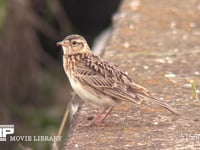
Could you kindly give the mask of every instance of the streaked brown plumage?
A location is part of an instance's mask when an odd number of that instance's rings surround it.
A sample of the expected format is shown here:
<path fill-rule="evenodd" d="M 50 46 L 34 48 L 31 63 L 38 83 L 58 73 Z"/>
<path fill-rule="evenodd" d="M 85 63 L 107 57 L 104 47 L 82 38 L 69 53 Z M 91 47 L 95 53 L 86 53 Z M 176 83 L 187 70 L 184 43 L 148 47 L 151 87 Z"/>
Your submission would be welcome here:
<path fill-rule="evenodd" d="M 102 112 L 93 120 L 92 124 L 96 124 L 105 120 L 111 111 L 114 106 L 122 101 L 127 101 L 132 102 L 137 104 L 146 103 L 144 97 L 150 99 L 155 103 L 165 108 L 174 113 L 179 113 L 169 105 L 157 99 L 153 96 L 151 94 L 148 90 L 141 86 L 137 84 L 123 71 L 116 65 L 112 64 L 96 55 L 92 52 L 91 52 L 89 47 L 86 41 L 82 36 L 78 35 L 71 35 L 66 37 L 63 41 L 57 43 L 58 46 L 62 46 L 64 54 L 63 55 L 63 63 L 64 69 L 70 81 L 71 85 L 74 90 L 85 102 L 90 103 L 94 105 L 101 106 L 105 108 L 103 112 Z M 105 113 L 104 117 L 100 118 L 104 113 Z"/>

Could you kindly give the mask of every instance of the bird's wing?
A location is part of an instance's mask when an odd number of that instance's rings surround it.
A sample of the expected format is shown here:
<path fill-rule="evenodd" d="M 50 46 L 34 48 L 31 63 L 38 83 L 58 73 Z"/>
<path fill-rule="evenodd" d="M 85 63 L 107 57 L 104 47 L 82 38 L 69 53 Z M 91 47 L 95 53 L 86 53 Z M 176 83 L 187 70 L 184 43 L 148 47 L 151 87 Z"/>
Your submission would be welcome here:
<path fill-rule="evenodd" d="M 126 101 L 130 101 L 136 103 L 141 103 L 141 101 L 137 95 L 138 94 L 133 92 L 135 91 L 129 91 L 130 89 L 129 90 L 130 87 L 123 81 L 125 80 L 129 80 L 126 74 L 117 68 L 114 69 L 116 70 L 110 71 L 105 69 L 107 68 L 106 66 L 103 70 L 99 69 L 102 67 L 93 64 L 93 67 L 89 67 L 86 65 L 83 67 L 83 64 L 80 65 L 74 68 L 74 72 L 76 76 L 82 84 L 87 85 L 97 90 L 102 93 L 110 96 L 116 99 L 118 99 Z"/>

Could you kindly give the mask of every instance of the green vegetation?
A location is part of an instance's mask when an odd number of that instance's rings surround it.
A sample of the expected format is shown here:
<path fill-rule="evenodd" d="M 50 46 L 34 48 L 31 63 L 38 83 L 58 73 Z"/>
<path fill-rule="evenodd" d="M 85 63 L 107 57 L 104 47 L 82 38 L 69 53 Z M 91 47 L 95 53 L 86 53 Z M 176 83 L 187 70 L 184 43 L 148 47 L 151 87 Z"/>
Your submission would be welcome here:
<path fill-rule="evenodd" d="M 6 4 L 5 0 L 1 0 L 0 3 L 0 32 L 2 32 L 5 18 L 6 10 Z"/>
<path fill-rule="evenodd" d="M 199 95 L 199 93 L 193 80 L 190 80 L 190 81 L 192 88 L 195 99 L 199 101 L 198 93 Z"/>

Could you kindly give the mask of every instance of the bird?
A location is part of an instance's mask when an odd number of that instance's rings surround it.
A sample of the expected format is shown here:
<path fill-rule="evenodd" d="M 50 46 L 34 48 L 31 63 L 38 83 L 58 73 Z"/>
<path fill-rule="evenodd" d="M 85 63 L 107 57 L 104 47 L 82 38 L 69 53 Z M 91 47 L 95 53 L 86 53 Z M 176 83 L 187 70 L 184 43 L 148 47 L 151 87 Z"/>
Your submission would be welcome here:
<path fill-rule="evenodd" d="M 63 64 L 64 70 L 70 82 L 71 86 L 77 95 L 86 103 L 88 103 L 98 107 L 102 107 L 103 111 L 98 114 L 92 121 L 89 125 L 98 125 L 103 123 L 109 115 L 115 106 L 119 104 L 123 101 L 127 102 L 131 102 L 137 104 L 146 104 L 147 99 L 152 102 L 160 106 L 161 106 L 175 114 L 179 114 L 179 112 L 170 105 L 163 101 L 159 100 L 150 93 L 147 89 L 140 85 L 135 83 L 132 78 L 128 76 L 126 72 L 121 69 L 118 65 L 112 63 L 93 53 L 88 45 L 86 40 L 83 36 L 74 34 L 66 37 L 61 42 L 57 42 L 57 46 L 62 47 L 63 53 Z"/>

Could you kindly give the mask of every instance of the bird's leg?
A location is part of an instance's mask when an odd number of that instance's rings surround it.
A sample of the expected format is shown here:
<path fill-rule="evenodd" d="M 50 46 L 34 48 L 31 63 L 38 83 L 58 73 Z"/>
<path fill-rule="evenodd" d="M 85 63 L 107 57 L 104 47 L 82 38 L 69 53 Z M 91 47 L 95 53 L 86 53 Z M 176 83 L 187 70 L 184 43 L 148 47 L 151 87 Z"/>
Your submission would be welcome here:
<path fill-rule="evenodd" d="M 107 116 L 108 117 L 112 110 L 114 106 L 110 106 L 107 110 L 108 110 L 106 114 L 104 116 L 100 121 L 101 123 L 105 121 L 103 120 L 106 120 Z"/>
<path fill-rule="evenodd" d="M 91 127 L 93 124 L 98 124 L 98 122 L 97 122 L 102 115 L 107 111 L 105 110 L 107 110 L 111 107 L 107 107 L 95 117 L 90 124 Z M 105 117 L 104 115 L 103 119 Z M 106 112 L 106 114 L 107 114 L 107 113 Z"/>

